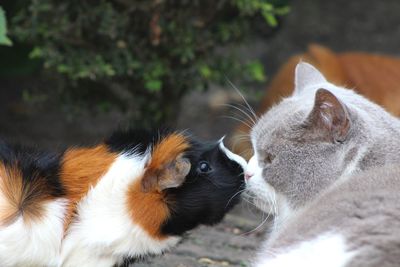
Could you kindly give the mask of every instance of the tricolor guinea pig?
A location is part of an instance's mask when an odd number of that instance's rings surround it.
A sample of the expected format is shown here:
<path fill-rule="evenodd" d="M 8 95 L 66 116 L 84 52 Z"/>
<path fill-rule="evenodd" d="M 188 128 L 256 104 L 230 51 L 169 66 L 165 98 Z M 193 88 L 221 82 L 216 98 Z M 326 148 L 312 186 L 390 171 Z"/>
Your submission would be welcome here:
<path fill-rule="evenodd" d="M 217 224 L 233 206 L 238 203 L 244 184 L 243 170 L 246 164 L 244 159 L 225 148 L 222 140 L 212 143 L 199 142 L 187 134 L 168 131 L 157 131 L 151 132 L 133 130 L 117 132 L 98 146 L 81 148 L 70 148 L 59 154 L 43 153 L 11 146 L 0 144 L 0 258 L 1 266 L 61 266 L 65 267 L 86 266 L 107 267 L 122 264 L 126 258 L 134 259 L 149 255 L 160 254 L 179 242 L 181 235 L 201 224 L 208 225 Z"/>

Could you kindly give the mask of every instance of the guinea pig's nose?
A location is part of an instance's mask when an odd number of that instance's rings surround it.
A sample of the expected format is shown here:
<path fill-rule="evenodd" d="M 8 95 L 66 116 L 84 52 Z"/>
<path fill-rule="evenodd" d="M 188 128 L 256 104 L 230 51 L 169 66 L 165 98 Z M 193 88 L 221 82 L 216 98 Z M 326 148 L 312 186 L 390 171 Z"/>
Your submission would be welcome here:
<path fill-rule="evenodd" d="M 248 172 L 246 171 L 244 176 L 245 178 L 245 180 L 249 180 L 253 175 L 254 177 L 254 173 Z"/>

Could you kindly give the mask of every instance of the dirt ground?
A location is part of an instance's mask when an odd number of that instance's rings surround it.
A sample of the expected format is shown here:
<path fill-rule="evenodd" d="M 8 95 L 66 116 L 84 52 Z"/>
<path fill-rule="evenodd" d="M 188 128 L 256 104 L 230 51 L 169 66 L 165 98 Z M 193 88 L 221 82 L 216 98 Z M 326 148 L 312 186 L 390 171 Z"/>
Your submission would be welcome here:
<path fill-rule="evenodd" d="M 394 0 L 381 1 L 365 0 L 348 1 L 344 0 L 330 1 L 305 0 L 301 1 L 292 1 L 291 13 L 285 19 L 282 27 L 268 43 L 258 41 L 243 47 L 243 57 L 260 58 L 266 67 L 267 75 L 271 76 L 282 62 L 292 54 L 304 51 L 309 43 L 315 42 L 326 45 L 337 51 L 356 50 L 385 53 L 400 55 L 399 45 L 400 39 L 400 1 Z M 13 142 L 20 142 L 50 149 L 61 149 L 68 145 L 91 144 L 101 139 L 117 127 L 126 123 L 122 114 L 115 112 L 100 114 L 81 114 L 77 116 L 68 116 L 68 111 L 48 101 L 46 105 L 41 105 L 39 100 L 28 103 L 21 101 L 22 89 L 41 86 L 33 77 L 17 80 L 0 78 L 0 137 Z M 167 267 L 214 266 L 249 266 L 260 242 L 264 239 L 267 223 L 260 227 L 256 228 L 263 220 L 263 216 L 244 202 L 227 215 L 222 223 L 213 227 L 201 227 L 188 234 L 180 245 L 165 255 L 134 265 L 142 267 L 152 266 Z M 217 87 L 204 94 L 195 92 L 185 98 L 178 122 L 178 128 L 189 129 L 198 136 L 207 139 L 218 139 L 222 136 L 230 133 L 235 126 L 235 121 L 224 117 L 233 115 L 233 109 L 220 107 L 220 103 L 234 103 L 239 101 L 233 90 L 228 90 L 229 94 L 224 94 Z M 248 95 L 254 107 L 258 103 Z M 264 90 L 262 85 L 258 90 Z"/>

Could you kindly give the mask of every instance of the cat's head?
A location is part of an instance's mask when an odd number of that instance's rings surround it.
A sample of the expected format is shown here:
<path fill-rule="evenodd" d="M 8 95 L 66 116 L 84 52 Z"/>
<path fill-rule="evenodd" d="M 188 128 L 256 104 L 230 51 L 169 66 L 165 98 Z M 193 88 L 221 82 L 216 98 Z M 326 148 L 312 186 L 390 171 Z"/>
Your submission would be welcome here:
<path fill-rule="evenodd" d="M 330 84 L 319 71 L 307 63 L 299 63 L 296 68 L 295 79 L 295 90 L 292 96 L 285 99 L 262 116 L 251 131 L 251 139 L 254 151 L 254 155 L 249 162 L 246 175 L 248 192 L 256 197 L 255 204 L 267 212 L 278 212 L 283 213 L 300 207 L 315 197 L 318 193 L 327 188 L 339 179 L 344 179 L 359 168 L 359 162 L 365 153 L 365 146 L 369 141 L 372 125 L 387 114 L 378 106 L 352 91 Z M 271 203 L 278 204 L 272 208 Z"/>

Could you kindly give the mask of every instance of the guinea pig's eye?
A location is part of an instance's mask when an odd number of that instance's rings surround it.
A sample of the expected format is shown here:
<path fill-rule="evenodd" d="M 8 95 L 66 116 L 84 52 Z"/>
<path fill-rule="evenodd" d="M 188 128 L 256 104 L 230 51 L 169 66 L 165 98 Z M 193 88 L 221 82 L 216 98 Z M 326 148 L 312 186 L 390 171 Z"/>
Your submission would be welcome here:
<path fill-rule="evenodd" d="M 198 166 L 199 171 L 203 173 L 207 173 L 207 172 L 211 171 L 211 168 L 209 164 L 207 163 L 209 162 L 201 161 Z"/>

